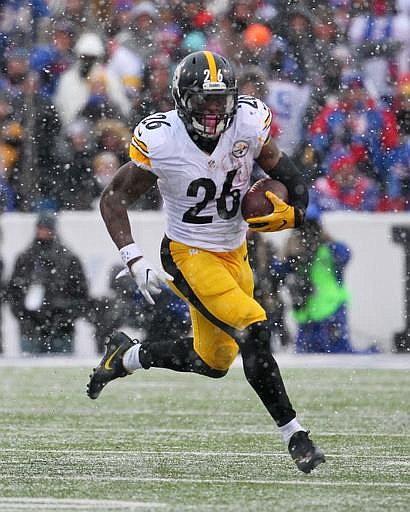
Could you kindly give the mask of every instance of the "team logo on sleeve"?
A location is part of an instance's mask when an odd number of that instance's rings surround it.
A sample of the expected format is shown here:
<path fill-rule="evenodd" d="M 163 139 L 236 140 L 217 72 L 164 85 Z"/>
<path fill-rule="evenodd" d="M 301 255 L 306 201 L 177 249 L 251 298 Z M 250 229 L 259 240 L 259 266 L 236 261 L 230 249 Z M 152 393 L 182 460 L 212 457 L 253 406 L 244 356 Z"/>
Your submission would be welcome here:
<path fill-rule="evenodd" d="M 244 157 L 247 153 L 249 149 L 249 145 L 247 142 L 243 141 L 239 140 L 241 141 L 236 141 L 233 146 L 232 153 L 234 157 L 239 158 L 240 158 Z"/>

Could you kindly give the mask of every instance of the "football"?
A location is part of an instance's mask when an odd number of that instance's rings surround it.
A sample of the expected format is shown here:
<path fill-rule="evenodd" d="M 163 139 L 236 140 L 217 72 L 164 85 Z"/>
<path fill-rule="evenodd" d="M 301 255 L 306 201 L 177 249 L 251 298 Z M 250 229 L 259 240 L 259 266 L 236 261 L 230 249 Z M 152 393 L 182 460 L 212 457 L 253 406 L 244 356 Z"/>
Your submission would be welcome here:
<path fill-rule="evenodd" d="M 252 185 L 244 195 L 241 205 L 241 209 L 242 215 L 245 220 L 250 218 L 268 215 L 273 212 L 273 205 L 265 195 L 265 191 L 271 191 L 286 203 L 288 199 L 288 191 L 285 185 L 278 180 L 274 180 L 268 177 L 259 180 Z"/>

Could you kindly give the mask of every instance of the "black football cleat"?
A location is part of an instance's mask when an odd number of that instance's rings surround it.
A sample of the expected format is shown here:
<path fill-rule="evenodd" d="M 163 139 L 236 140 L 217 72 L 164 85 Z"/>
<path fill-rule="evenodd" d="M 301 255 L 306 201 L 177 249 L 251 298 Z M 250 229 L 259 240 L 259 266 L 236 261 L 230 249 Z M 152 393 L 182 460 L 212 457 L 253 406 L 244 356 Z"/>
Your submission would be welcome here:
<path fill-rule="evenodd" d="M 313 443 L 309 437 L 309 432 L 299 431 L 292 435 L 288 447 L 289 452 L 292 458 L 295 462 L 299 470 L 305 473 L 309 473 L 320 464 L 325 462 L 325 457 L 323 452 L 317 447 Z"/>
<path fill-rule="evenodd" d="M 87 385 L 87 395 L 92 399 L 97 399 L 101 392 L 107 383 L 117 378 L 124 377 L 130 374 L 123 366 L 122 359 L 125 352 L 130 348 L 136 344 L 129 336 L 122 332 L 116 332 L 111 335 L 105 345 L 105 353 L 98 366 L 94 368 L 88 384 Z"/>

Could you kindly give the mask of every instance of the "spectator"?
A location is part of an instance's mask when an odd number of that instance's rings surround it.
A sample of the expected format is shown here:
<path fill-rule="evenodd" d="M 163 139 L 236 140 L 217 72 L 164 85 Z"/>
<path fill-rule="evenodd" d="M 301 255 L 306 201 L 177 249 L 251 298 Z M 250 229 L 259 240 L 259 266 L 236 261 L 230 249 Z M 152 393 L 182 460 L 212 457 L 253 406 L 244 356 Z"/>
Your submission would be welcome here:
<path fill-rule="evenodd" d="M 84 315 L 88 306 L 88 289 L 86 279 L 79 259 L 66 247 L 61 243 L 57 235 L 55 214 L 46 212 L 39 214 L 35 231 L 35 238 L 29 247 L 18 256 L 8 287 L 7 296 L 14 314 L 20 325 L 22 351 L 33 354 L 54 352 L 69 353 L 73 351 L 73 345 L 74 323 L 77 318 Z"/>
<path fill-rule="evenodd" d="M 14 115 L 14 111 L 11 98 L 7 92 L 0 90 L 0 184 L 0 212 L 11 211 L 16 207 L 16 194 L 10 182 L 15 167 L 19 159 L 19 148 L 12 142 L 16 142 L 20 147 L 21 133 L 21 125 L 13 120 Z M 18 137 L 12 137 L 13 130 Z"/>
<path fill-rule="evenodd" d="M 89 94 L 86 103 L 78 115 L 93 122 L 106 118 L 121 119 L 121 113 L 112 98 L 109 97 L 108 84 L 106 71 L 102 67 L 98 67 L 91 70 L 88 78 L 89 90 Z"/>
<path fill-rule="evenodd" d="M 58 199 L 58 206 L 63 209 L 77 210 L 90 209 L 93 201 L 97 194 L 92 169 L 92 160 L 96 154 L 92 148 L 89 125 L 83 120 L 77 120 L 69 125 L 65 130 L 63 138 L 60 138 L 58 148 L 55 149 L 58 153 L 59 165 L 56 174 L 56 180 L 59 186 Z"/>
<path fill-rule="evenodd" d="M 262 23 L 252 23 L 243 31 L 243 50 L 241 56 L 241 62 L 249 64 L 258 65 L 262 64 L 264 61 L 263 56 L 272 41 L 272 33 L 269 27 Z"/>
<path fill-rule="evenodd" d="M 120 162 L 120 166 L 127 161 L 128 157 L 129 135 L 129 131 L 126 125 L 121 121 L 113 119 L 99 120 L 95 125 L 94 132 L 95 137 L 94 144 L 98 151 L 107 151 L 115 153 Z"/>
<path fill-rule="evenodd" d="M 160 54 L 147 59 L 144 74 L 142 87 L 140 95 L 138 99 L 138 104 L 134 106 L 130 116 L 130 125 L 134 127 L 145 117 L 156 112 L 165 112 L 174 108 L 174 102 L 171 96 L 170 84 L 171 62 L 170 57 Z"/>
<path fill-rule="evenodd" d="M 307 83 L 315 87 L 320 87 L 323 83 L 323 74 L 322 62 L 326 55 L 326 49 L 322 49 L 322 55 L 316 46 L 316 39 L 314 31 L 315 20 L 311 12 L 302 3 L 287 10 L 286 15 L 286 20 L 283 24 L 281 34 L 287 41 L 288 45 L 288 50 L 295 60 L 298 68 L 301 70 L 301 83 Z"/>
<path fill-rule="evenodd" d="M 6 1 L 2 0 L 1 5 L 0 30 L 2 43 L 9 48 L 26 44 L 41 38 L 43 25 L 48 21 L 49 10 L 46 0 L 38 0 L 31 2 L 10 0 Z"/>
<path fill-rule="evenodd" d="M 144 62 L 156 52 L 155 39 L 155 35 L 157 30 L 158 10 L 154 3 L 148 0 L 144 0 L 133 6 L 129 16 L 130 23 L 126 26 L 118 33 L 116 38 L 117 42 L 127 48 Z"/>
<path fill-rule="evenodd" d="M 95 328 L 95 336 L 98 353 L 103 353 L 105 348 L 105 343 L 109 335 L 115 330 L 126 326 L 136 330 L 141 324 L 138 316 L 136 304 L 136 286 L 134 281 L 127 275 L 116 278 L 122 268 L 121 266 L 114 266 L 110 273 L 109 280 L 109 293 L 105 296 L 91 299 L 91 306 L 88 319 Z"/>
<path fill-rule="evenodd" d="M 109 58 L 107 66 L 108 71 L 116 75 L 121 81 L 126 93 L 128 100 L 132 102 L 133 97 L 137 95 L 141 87 L 144 63 L 141 57 L 124 45 L 120 43 L 119 38 L 114 38 L 109 45 Z"/>
<path fill-rule="evenodd" d="M 16 206 L 16 196 L 14 191 L 6 179 L 3 166 L 1 166 L 0 169 L 0 213 L 11 211 L 14 211 Z"/>
<path fill-rule="evenodd" d="M 317 179 L 314 183 L 310 192 L 310 197 L 311 203 L 317 207 L 320 212 L 341 210 L 358 211 L 376 211 L 379 205 L 380 193 L 377 183 L 371 178 L 365 176 L 358 171 L 355 157 L 351 154 L 345 154 L 337 157 L 331 162 L 329 172 L 324 176 Z"/>
<path fill-rule="evenodd" d="M 268 84 L 268 93 L 266 101 L 274 114 L 274 118 L 279 128 L 277 139 L 278 144 L 281 149 L 289 155 L 293 155 L 296 151 L 301 141 L 304 134 L 304 118 L 311 93 L 311 88 L 308 84 L 301 85 L 296 83 L 281 73 L 276 73 L 274 77 Z"/>
<path fill-rule="evenodd" d="M 399 128 L 400 135 L 406 139 L 410 139 L 410 72 L 401 76 L 398 81 L 397 87 L 397 91 L 395 99 L 394 108 Z"/>
<path fill-rule="evenodd" d="M 82 113 L 86 116 L 93 113 L 93 109 L 97 110 L 97 115 L 101 115 L 102 110 L 108 117 L 113 117 L 119 113 L 126 118 L 128 112 L 129 104 L 124 88 L 119 78 L 101 63 L 105 55 L 104 43 L 97 34 L 88 32 L 82 34 L 76 44 L 74 50 L 78 60 L 66 71 L 61 76 L 57 88 L 54 100 L 65 126 L 72 122 Z M 113 111 L 111 115 L 110 109 Z"/>
<path fill-rule="evenodd" d="M 24 83 L 24 99 L 20 97 L 15 100 L 16 110 L 20 114 L 21 124 L 24 128 L 24 143 L 22 147 L 22 160 L 18 171 L 13 178 L 14 187 L 18 193 L 19 204 L 21 209 L 33 211 L 40 207 L 55 209 L 58 203 L 58 188 L 57 161 L 55 149 L 61 126 L 60 119 L 54 105 L 49 97 L 40 93 L 38 73 L 30 72 Z"/>
<path fill-rule="evenodd" d="M 17 79 L 18 87 L 14 88 L 10 85 L 9 89 L 12 93 L 2 91 L 0 101 L 0 118 L 1 122 L 0 137 L 0 155 L 2 174 L 7 183 L 15 193 L 18 210 L 31 211 L 44 201 L 48 201 L 53 208 L 56 204 L 55 159 L 55 141 L 60 131 L 60 122 L 54 106 L 48 97 L 40 93 L 38 74 L 32 71 L 27 72 L 27 63 L 20 62 L 19 66 L 13 68 L 13 72 L 8 78 L 14 77 L 10 84 Z"/>
<path fill-rule="evenodd" d="M 334 155 L 343 152 L 354 152 L 360 172 L 377 180 L 384 196 L 379 209 L 388 211 L 406 208 L 407 195 L 408 139 L 398 135 L 393 113 L 388 111 L 397 85 L 410 70 L 410 10 L 408 0 L 355 1 L 349 0 L 332 0 L 328 2 L 283 0 L 186 1 L 172 0 L 165 2 L 128 0 L 92 1 L 86 5 L 80 0 L 36 1 L 32 4 L 20 1 L 3 2 L 0 20 L 0 89 L 8 94 L 11 112 L 0 134 L 0 192 L 4 208 L 25 211 L 47 206 L 54 208 L 66 207 L 56 197 L 56 191 L 66 188 L 66 174 L 53 155 L 54 137 L 47 146 L 38 141 L 46 133 L 57 134 L 55 119 L 65 128 L 82 116 L 89 121 L 90 140 L 98 121 L 119 119 L 131 129 L 144 116 L 153 111 L 165 111 L 173 107 L 165 78 L 187 52 L 206 49 L 224 54 L 232 59 L 241 72 L 253 64 L 265 74 L 270 88 L 266 99 L 273 113 L 279 131 L 274 133 L 281 147 L 294 158 L 312 181 L 327 171 Z M 359 89 L 353 75 L 359 75 L 369 92 L 356 102 L 362 109 L 345 108 Z M 86 168 L 90 170 L 95 153 L 87 148 L 88 160 Z M 405 110 L 399 109 L 397 123 L 406 123 Z M 155 194 L 143 207 L 159 206 Z M 44 123 L 37 117 L 44 107 L 46 114 Z M 57 104 L 57 115 L 52 115 L 53 102 Z M 122 164 L 125 151 L 121 150 L 118 155 Z M 77 208 L 70 199 L 67 208 Z M 115 150 L 99 146 L 98 151 Z"/>
<path fill-rule="evenodd" d="M 113 176 L 116 171 L 120 166 L 119 160 L 117 156 L 113 153 L 108 151 L 102 151 L 96 155 L 93 161 L 93 172 L 96 184 L 97 192 L 99 196 L 105 187 L 111 180 Z"/>
<path fill-rule="evenodd" d="M 342 78 L 342 88 L 338 100 L 325 105 L 314 120 L 309 130 L 309 136 L 313 148 L 320 156 L 321 164 L 325 170 L 332 156 L 344 150 L 352 153 L 366 174 L 376 179 L 381 187 L 385 189 L 389 180 L 393 151 L 398 145 L 399 141 L 397 123 L 392 112 L 383 107 L 377 105 L 374 99 L 370 97 L 362 77 L 356 73 L 352 73 Z"/>
<path fill-rule="evenodd" d="M 49 29 L 52 33 L 51 41 L 35 46 L 32 51 L 30 57 L 30 68 L 39 74 L 39 91 L 43 95 L 50 97 L 54 95 L 57 83 L 61 74 L 69 68 L 73 63 L 75 59 L 73 49 L 76 32 L 75 24 L 63 20 L 55 23 L 50 23 Z"/>
<path fill-rule="evenodd" d="M 75 59 L 74 50 L 74 45 L 77 34 L 77 28 L 75 24 L 66 20 L 57 21 L 52 27 L 53 31 L 53 45 L 57 55 L 57 59 L 53 65 L 53 71 L 56 73 L 57 77 L 63 72 L 67 70 L 73 63 Z"/>
<path fill-rule="evenodd" d="M 144 338 L 149 343 L 163 342 L 166 339 L 176 340 L 170 343 L 178 343 L 178 340 L 182 339 L 190 335 L 191 327 L 191 321 L 187 304 L 174 294 L 168 287 L 164 287 L 154 306 L 148 304 L 139 292 L 136 294 L 138 317 L 140 322 L 140 326 L 144 331 Z"/>
<path fill-rule="evenodd" d="M 151 342 L 160 342 L 172 335 L 173 340 L 189 335 L 191 328 L 188 306 L 165 287 L 153 307 L 148 304 L 138 290 L 135 281 L 127 274 L 118 276 L 123 267 L 115 265 L 110 275 L 110 295 L 93 300 L 94 306 L 90 319 L 95 326 L 96 331 L 97 349 L 99 353 L 104 352 L 104 343 L 107 337 L 115 330 L 126 327 L 142 330 L 140 336 Z"/>
<path fill-rule="evenodd" d="M 229 3 L 227 11 L 220 20 L 221 27 L 219 32 L 219 43 L 222 48 L 213 48 L 214 51 L 219 51 L 239 67 L 241 63 L 246 64 L 242 59 L 243 41 L 244 33 L 247 27 L 257 22 L 256 15 L 258 1 L 254 0 L 247 1 L 241 0 L 235 0 Z"/>
<path fill-rule="evenodd" d="M 90 22 L 87 10 L 88 10 L 88 3 L 86 3 L 81 0 L 61 0 L 58 2 L 50 2 L 50 6 L 52 10 L 51 14 L 53 19 L 57 21 L 66 21 L 74 24 L 79 32 L 84 31 L 86 27 Z"/>
<path fill-rule="evenodd" d="M 368 12 L 360 14 L 352 19 L 348 33 L 352 49 L 358 56 L 360 65 L 363 70 L 363 74 L 366 80 L 374 83 L 378 96 L 387 98 L 392 95 L 394 83 L 397 79 L 397 74 L 410 71 L 410 18 L 405 14 L 394 14 L 394 1 L 388 0 L 381 9 L 373 4 L 374 9 Z"/>
<path fill-rule="evenodd" d="M 23 47 L 11 47 L 5 53 L 5 67 L 1 87 L 2 89 L 7 91 L 10 95 L 12 99 L 24 96 L 24 91 L 23 93 L 25 79 L 29 71 L 29 52 Z"/>
<path fill-rule="evenodd" d="M 287 244 L 285 262 L 274 262 L 274 270 L 285 279 L 291 295 L 295 319 L 298 325 L 298 329 L 296 341 L 296 352 L 352 352 L 347 314 L 348 292 L 344 282 L 344 270 L 350 258 L 350 249 L 340 241 L 333 240 L 323 229 L 319 221 L 311 218 L 297 231 L 291 234 Z"/>
<path fill-rule="evenodd" d="M 131 12 L 134 5 L 134 0 L 113 0 L 111 3 L 111 12 L 106 14 L 109 16 L 108 23 L 104 22 L 104 27 L 110 37 L 114 37 L 122 31 L 126 31 L 130 27 L 131 23 Z"/>
<path fill-rule="evenodd" d="M 187 34 L 183 34 L 182 30 L 173 19 L 167 20 L 165 19 L 161 29 L 157 34 L 156 39 L 156 45 L 159 53 L 169 57 L 171 60 L 174 67 L 183 54 L 181 43 L 185 46 L 187 40 L 190 36 L 190 34 L 200 34 L 204 39 L 205 37 L 203 31 L 196 30 Z M 184 39 L 182 35 L 186 36 Z"/>
<path fill-rule="evenodd" d="M 378 210 L 385 211 L 410 209 L 410 72 L 400 77 L 397 85 L 397 89 L 394 100 L 394 109 L 399 128 L 400 143 L 396 149 L 392 159 L 391 178 L 388 184 L 389 195 L 383 199 Z"/>
<path fill-rule="evenodd" d="M 254 296 L 257 301 L 261 303 L 267 313 L 267 318 L 271 333 L 271 343 L 272 351 L 275 352 L 281 348 L 290 346 L 291 340 L 289 332 L 287 328 L 285 316 L 285 307 L 281 291 L 283 283 L 280 276 L 272 269 L 272 262 L 276 255 L 275 247 L 265 238 L 260 233 L 249 231 L 247 232 L 249 262 L 254 272 Z"/>
<path fill-rule="evenodd" d="M 2 307 L 5 300 L 6 294 L 6 283 L 4 282 L 3 269 L 4 266 L 2 257 L 0 255 L 0 327 L 2 324 L 2 311 L 3 307 Z M 2 335 L 2 331 L 0 328 L 0 353 L 4 352 L 3 351 Z M 0 244 L 2 241 L 2 234 L 0 230 Z M 0 185 L 0 191 L 1 189 L 1 183 Z"/>

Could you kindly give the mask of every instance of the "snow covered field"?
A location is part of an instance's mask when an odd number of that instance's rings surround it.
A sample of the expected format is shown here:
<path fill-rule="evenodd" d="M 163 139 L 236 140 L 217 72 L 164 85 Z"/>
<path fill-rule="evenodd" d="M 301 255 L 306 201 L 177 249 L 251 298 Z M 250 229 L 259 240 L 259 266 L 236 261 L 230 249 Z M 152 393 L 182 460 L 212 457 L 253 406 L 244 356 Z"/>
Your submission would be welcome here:
<path fill-rule="evenodd" d="M 66 358 L 46 358 L 31 360 L 1 360 L 0 390 L 2 398 L 0 425 L 0 511 L 112 511 L 163 510 L 169 512 L 200 511 L 276 511 L 280 512 L 326 510 L 333 511 L 408 511 L 410 501 L 409 455 L 410 451 L 409 414 L 410 357 L 401 355 L 351 356 L 297 356 L 283 354 L 278 356 L 289 391 L 300 418 L 326 453 L 328 462 L 309 476 L 298 472 L 264 410 L 238 368 L 233 368 L 226 378 L 215 381 L 195 375 L 183 375 L 160 370 L 143 371 L 111 384 L 97 401 L 90 401 L 84 393 L 90 367 L 97 362 Z"/>

